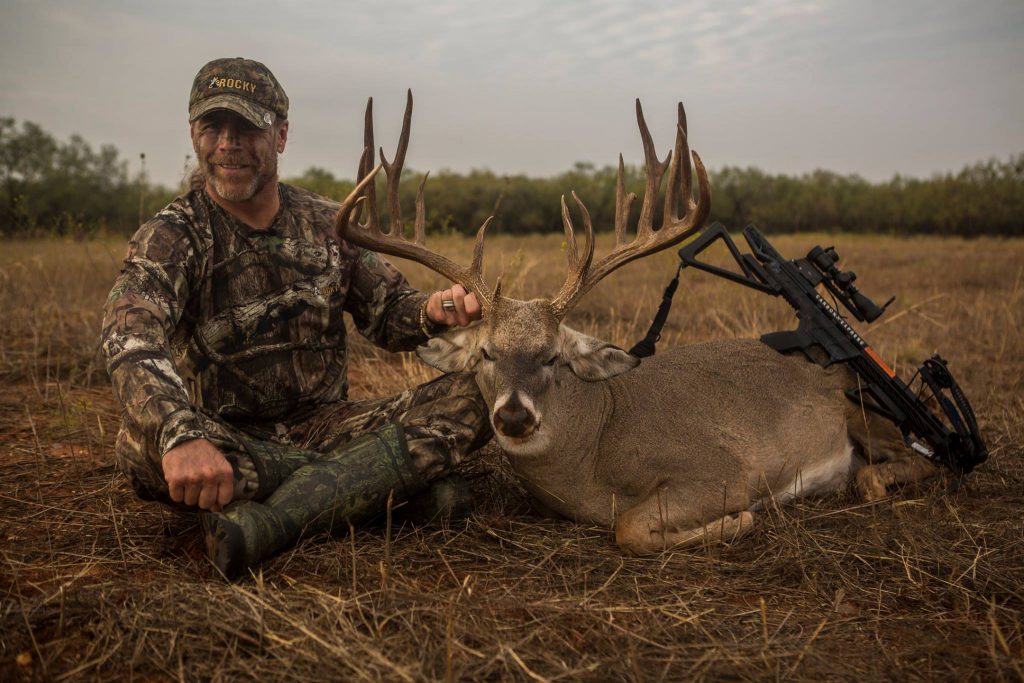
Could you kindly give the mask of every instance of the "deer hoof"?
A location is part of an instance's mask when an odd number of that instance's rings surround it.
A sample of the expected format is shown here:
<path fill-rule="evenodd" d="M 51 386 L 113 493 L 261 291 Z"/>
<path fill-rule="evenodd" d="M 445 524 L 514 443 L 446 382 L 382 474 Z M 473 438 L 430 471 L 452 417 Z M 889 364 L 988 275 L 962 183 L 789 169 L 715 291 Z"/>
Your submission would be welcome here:
<path fill-rule="evenodd" d="M 887 496 L 887 489 L 878 467 L 873 465 L 866 465 L 856 472 L 856 487 L 862 499 L 866 502 L 872 502 L 883 499 Z"/>

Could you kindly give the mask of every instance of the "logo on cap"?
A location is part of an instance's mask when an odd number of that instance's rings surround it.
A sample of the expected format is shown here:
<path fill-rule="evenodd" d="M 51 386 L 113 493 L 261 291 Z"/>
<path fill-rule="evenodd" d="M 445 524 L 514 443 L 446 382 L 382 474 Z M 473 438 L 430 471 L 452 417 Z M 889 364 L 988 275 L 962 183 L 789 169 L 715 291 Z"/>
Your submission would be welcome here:
<path fill-rule="evenodd" d="M 236 89 L 255 94 L 256 90 L 256 84 L 241 79 L 231 78 L 224 78 L 215 76 L 209 81 L 208 90 L 217 87 Z"/>

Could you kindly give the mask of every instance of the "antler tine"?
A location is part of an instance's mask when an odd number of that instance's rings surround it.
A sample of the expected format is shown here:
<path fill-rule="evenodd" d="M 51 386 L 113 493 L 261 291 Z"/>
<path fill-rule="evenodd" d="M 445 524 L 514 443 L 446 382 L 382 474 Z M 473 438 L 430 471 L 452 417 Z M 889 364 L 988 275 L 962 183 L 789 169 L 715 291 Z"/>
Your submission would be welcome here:
<path fill-rule="evenodd" d="M 624 167 L 621 155 L 617 180 L 615 222 L 616 244 L 611 253 L 591 265 L 593 242 L 589 245 L 590 253 L 582 263 L 570 250 L 570 273 L 562 289 L 551 304 L 560 319 L 594 285 L 614 270 L 631 261 L 678 244 L 701 229 L 710 211 L 710 191 L 706 170 L 697 152 L 688 152 L 685 115 L 681 103 L 678 109 L 677 133 L 674 151 L 663 161 L 659 161 L 638 100 L 637 117 L 645 152 L 646 188 L 636 235 L 632 240 L 627 242 L 625 237 L 632 194 L 626 195 L 624 184 Z M 663 224 L 656 230 L 652 228 L 653 208 L 665 169 L 671 163 Z M 692 195 L 691 155 L 695 167 L 700 197 L 694 202 Z M 572 233 L 568 212 L 563 197 L 562 210 L 567 236 Z M 587 226 L 588 233 L 592 238 L 592 229 L 586 209 L 574 194 Z M 685 203 L 685 215 L 678 215 L 679 203 Z"/>
<path fill-rule="evenodd" d="M 572 307 L 585 281 L 592 261 L 595 245 L 593 227 L 589 212 L 584 204 L 573 191 L 572 196 L 582 216 L 585 232 L 585 240 L 583 256 L 581 260 L 568 207 L 563 194 L 561 201 L 561 210 L 566 239 L 566 249 L 568 265 L 567 277 L 560 291 L 550 303 L 557 318 L 561 318 Z"/>
<path fill-rule="evenodd" d="M 488 218 L 478 230 L 471 268 L 465 268 L 425 247 L 425 218 L 424 197 L 425 175 L 418 188 L 416 200 L 416 214 L 413 239 L 409 240 L 403 233 L 398 200 L 399 183 L 407 149 L 411 125 L 412 96 L 409 90 L 403 126 L 394 160 L 389 163 L 381 150 L 381 163 L 362 179 L 342 205 L 336 220 L 339 236 L 353 244 L 376 252 L 413 260 L 476 293 L 482 307 L 485 311 L 491 308 L 494 298 L 482 277 L 483 242 L 486 229 L 492 217 Z M 387 231 L 381 230 L 375 198 L 373 178 L 382 167 L 386 171 L 391 222 Z M 368 167 L 368 160 L 372 158 L 373 140 L 372 99 L 368 101 L 364 137 L 367 147 L 360 162 L 360 171 Z M 368 207 L 368 220 L 364 223 L 356 223 L 349 219 L 353 209 L 362 204 L 364 199 Z"/>
<path fill-rule="evenodd" d="M 406 106 L 403 118 L 403 123 L 393 163 L 388 163 L 382 147 L 379 152 L 381 161 L 387 177 L 387 200 L 390 217 L 390 228 L 386 234 L 403 236 L 404 231 L 402 222 L 398 188 L 400 182 L 409 140 L 413 102 L 411 89 L 408 89 Z"/>
<path fill-rule="evenodd" d="M 677 105 L 677 130 L 676 155 L 682 163 L 684 159 L 688 163 L 683 163 L 681 168 L 680 185 L 681 194 L 686 204 L 686 212 L 695 207 L 695 203 L 692 194 L 692 169 L 689 163 L 690 153 L 688 141 L 688 131 L 685 110 L 681 100 Z M 682 217 L 677 212 L 676 217 Z"/>
<path fill-rule="evenodd" d="M 663 221 L 675 221 L 681 218 L 695 206 L 692 196 L 692 179 L 691 168 L 689 164 L 689 152 L 687 136 L 685 112 L 681 101 L 678 105 L 676 139 L 669 171 L 663 213 Z M 684 204 L 680 212 L 680 203 Z"/>
<path fill-rule="evenodd" d="M 414 229 L 414 242 L 421 244 L 425 244 L 425 212 L 424 191 L 425 185 L 430 172 L 424 174 L 418 187 L 415 206 L 416 210 Z"/>
<path fill-rule="evenodd" d="M 664 173 L 671 159 L 671 151 L 664 161 L 659 161 L 655 147 L 643 114 L 639 97 L 636 101 L 636 112 L 644 149 L 646 177 L 646 184 L 642 206 L 637 228 L 637 239 L 644 238 L 652 232 L 652 225 L 654 206 Z"/>
<path fill-rule="evenodd" d="M 709 181 L 705 167 L 700 157 L 695 150 L 690 152 L 696 171 L 699 196 L 696 202 L 690 199 L 689 204 L 691 208 L 683 222 L 687 224 L 686 232 L 676 241 L 681 241 L 687 237 L 699 231 L 710 214 L 711 204 L 711 194 Z"/>
<path fill-rule="evenodd" d="M 357 179 L 364 178 L 373 166 L 374 150 L 374 137 L 372 108 L 373 100 L 371 96 L 367 101 L 364 117 L 364 151 L 360 159 L 357 174 Z M 376 185 L 372 183 L 365 188 L 365 194 L 367 210 L 367 220 L 363 225 L 375 230 L 379 227 L 379 215 L 376 200 Z M 353 217 L 357 221 L 361 220 L 362 203 L 358 203 Z"/>
<path fill-rule="evenodd" d="M 377 174 L 382 169 L 379 164 L 360 179 L 358 183 L 341 204 L 335 218 L 335 226 L 340 234 L 344 232 L 355 214 L 359 211 L 365 198 L 364 193 L 367 187 L 371 187 Z M 363 157 L 368 156 L 368 150 L 364 149 Z"/>
<path fill-rule="evenodd" d="M 615 246 L 625 243 L 626 232 L 631 205 L 637 196 L 632 191 L 627 194 L 625 190 L 624 173 L 624 164 L 622 155 L 620 152 L 616 183 L 615 220 L 614 228 L 615 238 Z"/>
<path fill-rule="evenodd" d="M 586 241 L 586 249 L 583 261 L 581 264 L 581 272 L 585 273 L 592 262 L 596 242 L 591 218 L 587 208 L 574 191 L 571 194 L 582 216 L 584 224 Z"/>
<path fill-rule="evenodd" d="M 576 240 L 570 214 L 563 194 L 560 199 L 561 211 L 561 215 L 566 241 L 566 252 L 567 258 L 570 268 L 577 268 L 579 264 L 578 246 Z"/>
<path fill-rule="evenodd" d="M 478 229 L 474 245 L 473 256 L 469 272 L 470 275 L 475 282 L 477 289 L 483 285 L 483 265 L 484 239 L 487 228 L 495 215 L 490 215 Z M 498 290 L 497 288 L 494 293 L 497 294 Z M 500 279 L 498 286 L 500 288 Z"/>

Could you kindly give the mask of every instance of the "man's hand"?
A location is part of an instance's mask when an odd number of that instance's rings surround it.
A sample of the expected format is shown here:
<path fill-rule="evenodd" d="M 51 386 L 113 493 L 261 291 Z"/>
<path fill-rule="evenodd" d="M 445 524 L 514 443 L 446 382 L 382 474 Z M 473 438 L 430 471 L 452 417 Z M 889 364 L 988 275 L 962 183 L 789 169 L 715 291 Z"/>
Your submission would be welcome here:
<path fill-rule="evenodd" d="M 170 497 L 174 501 L 205 510 L 218 511 L 232 500 L 234 488 L 234 477 L 232 467 L 224 455 L 216 446 L 206 439 L 194 439 L 181 444 L 166 452 L 162 459 L 162 465 L 164 477 L 168 484 Z"/>
<path fill-rule="evenodd" d="M 429 296 L 426 308 L 427 316 L 434 322 L 451 326 L 464 326 L 481 318 L 481 308 L 475 293 L 466 291 L 462 285 L 456 284 L 449 289 L 435 292 Z M 443 303 L 448 301 L 452 302 L 446 309 Z"/>

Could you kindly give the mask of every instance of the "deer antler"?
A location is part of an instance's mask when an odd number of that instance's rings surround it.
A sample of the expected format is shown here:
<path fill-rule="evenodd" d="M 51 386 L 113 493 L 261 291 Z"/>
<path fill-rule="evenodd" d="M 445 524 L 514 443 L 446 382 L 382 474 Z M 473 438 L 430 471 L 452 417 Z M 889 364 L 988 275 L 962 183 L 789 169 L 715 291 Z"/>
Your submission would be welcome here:
<path fill-rule="evenodd" d="M 381 165 L 371 169 L 374 148 L 372 110 L 372 97 L 368 100 L 365 117 L 364 150 L 358 169 L 359 184 L 344 202 L 336 217 L 336 227 L 340 236 L 347 241 L 370 250 L 411 260 L 421 264 L 474 292 L 484 311 L 490 309 L 496 296 L 484 282 L 482 274 L 484 234 L 493 216 L 487 218 L 477 232 L 472 262 L 469 268 L 463 267 L 425 247 L 425 207 L 423 195 L 427 176 L 423 177 L 418 189 L 415 205 L 416 211 L 412 240 L 406 239 L 401 213 L 398 190 L 410 134 L 413 99 L 409 89 L 400 140 L 393 161 L 389 163 L 380 149 Z M 382 166 L 387 178 L 387 200 L 390 216 L 390 224 L 386 230 L 381 228 L 373 178 Z M 363 203 L 367 208 L 366 222 L 358 223 Z"/>
<path fill-rule="evenodd" d="M 594 234 L 589 212 L 573 191 L 572 196 L 582 215 L 585 232 L 585 242 L 581 258 L 570 215 L 563 195 L 562 202 L 562 217 L 566 238 L 569 273 L 561 289 L 551 303 L 555 315 L 561 319 L 590 288 L 614 270 L 631 261 L 678 244 L 701 229 L 710 211 L 710 189 L 706 171 L 698 154 L 692 151 L 699 189 L 699 200 L 695 202 L 692 196 L 692 178 L 687 137 L 685 112 L 682 103 L 678 104 L 677 132 L 674 150 L 663 161 L 659 160 L 638 99 L 636 103 L 637 118 L 644 149 L 646 184 L 635 238 L 628 240 L 626 232 L 630 206 L 636 195 L 625 192 L 623 159 L 620 154 L 616 185 L 615 246 L 612 252 L 593 264 Z M 654 206 L 666 167 L 669 177 L 666 191 L 662 225 L 656 229 L 652 227 Z"/>

